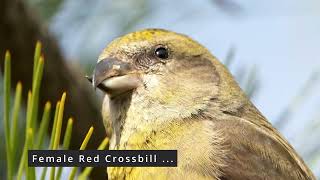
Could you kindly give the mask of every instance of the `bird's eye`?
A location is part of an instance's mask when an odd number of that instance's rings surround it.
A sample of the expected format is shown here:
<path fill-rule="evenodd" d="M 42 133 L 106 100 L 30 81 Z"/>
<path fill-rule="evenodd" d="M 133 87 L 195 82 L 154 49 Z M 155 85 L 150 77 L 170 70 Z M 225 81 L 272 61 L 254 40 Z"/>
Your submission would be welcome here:
<path fill-rule="evenodd" d="M 162 47 L 158 47 L 155 51 L 155 54 L 158 58 L 163 59 L 167 59 L 169 55 L 168 54 L 168 50 L 166 48 Z"/>

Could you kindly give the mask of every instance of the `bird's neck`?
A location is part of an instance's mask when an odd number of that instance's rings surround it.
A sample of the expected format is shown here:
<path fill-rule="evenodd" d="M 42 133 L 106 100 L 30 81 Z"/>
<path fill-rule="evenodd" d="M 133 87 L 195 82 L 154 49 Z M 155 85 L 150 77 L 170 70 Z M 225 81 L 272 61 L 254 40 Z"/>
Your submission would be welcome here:
<path fill-rule="evenodd" d="M 125 149 L 129 141 L 138 134 L 145 138 L 151 136 L 156 132 L 164 131 L 164 130 L 172 125 L 180 124 L 181 122 L 195 117 L 202 116 L 210 104 L 211 98 L 210 93 L 202 93 L 208 95 L 203 97 L 194 97 L 190 93 L 181 100 L 171 99 L 164 102 L 160 99 L 147 97 L 143 97 L 133 94 L 128 94 L 128 96 L 117 99 L 111 99 L 109 103 L 110 113 L 110 119 L 112 120 L 113 132 L 111 147 L 121 147 Z M 134 140 L 137 144 L 144 141 L 142 140 L 138 141 Z M 175 95 L 171 98 L 178 97 L 180 95 Z M 174 91 L 177 93 L 184 93 L 182 92 Z M 195 92 L 194 96 L 199 96 Z M 170 133 L 174 133 L 173 131 L 169 131 Z"/>

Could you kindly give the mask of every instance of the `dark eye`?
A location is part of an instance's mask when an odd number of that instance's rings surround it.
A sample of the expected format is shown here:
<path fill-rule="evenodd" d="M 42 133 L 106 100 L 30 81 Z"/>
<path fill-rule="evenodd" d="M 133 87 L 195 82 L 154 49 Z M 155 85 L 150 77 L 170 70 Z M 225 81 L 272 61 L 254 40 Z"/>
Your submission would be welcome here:
<path fill-rule="evenodd" d="M 162 47 L 158 47 L 155 51 L 155 54 L 158 58 L 163 59 L 167 59 L 168 57 L 168 50 L 166 48 Z"/>

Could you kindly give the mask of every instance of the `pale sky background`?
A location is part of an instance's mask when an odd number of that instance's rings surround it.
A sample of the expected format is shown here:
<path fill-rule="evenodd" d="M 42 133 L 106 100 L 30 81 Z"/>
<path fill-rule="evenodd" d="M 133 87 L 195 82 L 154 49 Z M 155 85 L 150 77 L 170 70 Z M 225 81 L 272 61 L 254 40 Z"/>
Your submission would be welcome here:
<path fill-rule="evenodd" d="M 163 28 L 186 34 L 203 44 L 222 62 L 231 46 L 236 47 L 235 64 L 230 68 L 233 73 L 241 66 L 251 67 L 255 64 L 258 68 L 258 73 L 261 86 L 257 95 L 254 99 L 255 104 L 271 122 L 275 122 L 284 108 L 288 105 L 310 77 L 313 72 L 320 72 L 320 0 L 270 0 L 266 1 L 248 0 L 235 0 L 242 8 L 242 12 L 233 15 L 218 8 L 209 0 L 186 1 L 180 0 L 173 1 L 157 0 L 149 4 L 151 11 L 145 18 L 131 29 L 135 30 L 146 28 Z M 124 22 L 117 21 L 121 12 L 124 19 L 129 18 L 136 13 L 134 5 L 139 6 L 138 1 L 111 1 L 99 0 L 95 1 L 77 0 L 66 0 L 60 10 L 59 14 L 55 16 L 50 24 L 50 29 L 56 35 L 67 57 L 74 60 L 87 61 L 94 64 L 100 52 L 117 34 L 118 27 Z M 312 127 L 311 121 L 316 120 L 320 123 L 320 93 L 320 81 L 317 81 L 303 104 L 293 115 L 288 126 L 281 131 L 302 154 L 305 147 L 319 145 L 318 141 L 320 134 L 306 129 L 308 124 Z M 300 133 L 307 133 L 307 137 L 313 138 L 313 141 L 306 141 L 300 137 Z M 315 172 L 320 173 L 319 167 Z"/>

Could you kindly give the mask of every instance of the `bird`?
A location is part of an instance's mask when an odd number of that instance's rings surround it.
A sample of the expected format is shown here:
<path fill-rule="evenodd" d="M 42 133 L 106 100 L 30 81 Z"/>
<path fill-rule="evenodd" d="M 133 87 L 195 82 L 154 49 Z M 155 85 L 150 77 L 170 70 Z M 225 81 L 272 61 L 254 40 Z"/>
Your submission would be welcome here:
<path fill-rule="evenodd" d="M 107 134 L 111 134 L 109 149 L 114 150 L 154 150 L 173 149 L 178 151 L 178 167 L 107 167 L 109 179 L 205 179 L 227 180 L 235 179 L 258 180 L 262 179 L 273 180 L 311 180 L 315 179 L 314 175 L 294 149 L 282 135 L 272 125 L 253 104 L 242 90 L 226 67 L 202 45 L 186 35 L 162 29 L 142 29 L 125 35 L 116 39 L 109 43 L 99 56 L 92 75 L 92 86 L 99 89 L 103 92 L 102 115 Z"/>

